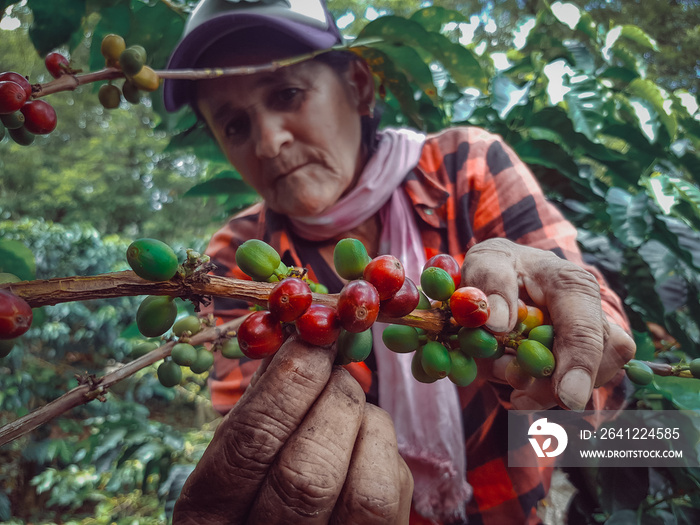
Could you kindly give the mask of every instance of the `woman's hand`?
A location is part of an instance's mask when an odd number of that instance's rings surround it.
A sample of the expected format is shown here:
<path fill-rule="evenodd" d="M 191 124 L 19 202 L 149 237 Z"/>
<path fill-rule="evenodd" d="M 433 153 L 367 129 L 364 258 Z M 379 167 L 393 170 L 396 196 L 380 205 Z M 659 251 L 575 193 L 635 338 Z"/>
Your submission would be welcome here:
<path fill-rule="evenodd" d="M 491 311 L 487 327 L 495 332 L 507 332 L 514 329 L 517 319 L 517 299 L 523 290 L 534 304 L 548 311 L 556 334 L 553 351 L 557 365 L 551 378 L 535 380 L 528 389 L 514 391 L 511 398 L 514 408 L 526 410 L 549 408 L 557 404 L 570 409 L 580 411 L 584 410 L 594 387 L 602 385 L 622 371 L 621 366 L 634 356 L 635 344 L 631 337 L 618 326 L 608 322 L 603 312 L 598 283 L 592 274 L 573 263 L 557 257 L 554 253 L 516 244 L 504 239 L 490 239 L 474 246 L 467 252 L 462 270 L 463 284 L 480 288 L 488 295 Z M 480 363 L 480 369 L 488 366 L 494 379 L 505 381 L 505 365 L 514 357 L 507 355 L 491 363 Z"/>
<path fill-rule="evenodd" d="M 242 398 L 225 417 L 195 470 L 188 479 L 175 506 L 174 524 L 300 523 L 377 524 L 408 523 L 413 486 L 410 470 L 399 455 L 393 425 L 387 412 L 365 403 L 365 395 L 358 383 L 344 369 L 332 366 L 335 350 L 313 347 L 292 336 L 272 358 L 264 361 Z"/>

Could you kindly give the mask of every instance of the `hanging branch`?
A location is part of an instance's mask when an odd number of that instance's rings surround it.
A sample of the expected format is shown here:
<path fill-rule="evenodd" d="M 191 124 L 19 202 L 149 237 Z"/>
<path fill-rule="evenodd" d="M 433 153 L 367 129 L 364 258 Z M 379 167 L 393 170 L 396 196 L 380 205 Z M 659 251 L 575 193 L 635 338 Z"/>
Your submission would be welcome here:
<path fill-rule="evenodd" d="M 0 428 L 0 447 L 9 442 L 20 437 L 72 409 L 95 399 L 105 401 L 104 395 L 110 387 L 132 375 L 138 371 L 170 355 L 172 347 L 179 341 L 175 340 L 166 343 L 146 354 L 99 378 L 91 375 L 77 376 L 80 384 L 65 394 L 32 412 Z M 205 329 L 199 333 L 189 338 L 190 344 L 196 345 L 215 341 L 238 328 L 243 319 L 239 318 L 219 326 Z"/>
<path fill-rule="evenodd" d="M 212 296 L 240 299 L 259 305 L 266 305 L 270 293 L 275 284 L 256 282 L 196 273 L 188 277 L 176 276 L 169 281 L 156 282 L 144 280 L 130 270 L 92 276 L 80 276 L 0 284 L 0 289 L 6 289 L 25 300 L 32 307 L 55 305 L 60 303 L 140 295 L 168 295 L 191 300 L 197 305 Z M 100 378 L 89 376 L 79 376 L 80 385 L 53 401 L 31 413 L 0 428 L 0 446 L 28 433 L 71 409 L 95 399 L 104 400 L 104 393 L 113 385 L 138 371 L 168 356 L 177 341 L 170 341 L 141 357 Z M 449 317 L 442 309 L 418 310 L 402 318 L 379 317 L 380 321 L 411 325 L 428 331 L 439 332 L 449 323 Z M 190 338 L 190 343 L 195 345 L 214 341 L 235 330 L 242 323 L 242 318 L 231 321 L 220 326 L 206 329 Z M 338 294 L 312 294 L 314 303 L 336 307 Z"/>
<path fill-rule="evenodd" d="M 184 69 L 174 70 L 154 70 L 160 79 L 202 80 L 236 75 L 249 75 L 264 72 L 273 72 L 279 69 L 311 59 L 328 51 L 339 50 L 358 52 L 364 47 L 376 43 L 382 42 L 382 39 L 373 37 L 357 41 L 349 46 L 341 45 L 325 50 L 319 50 L 289 58 L 272 61 L 266 64 L 219 68 Z M 101 70 L 84 74 L 68 73 L 45 84 L 32 84 L 32 98 L 40 98 L 54 93 L 74 90 L 82 85 L 100 81 L 107 81 L 126 77 L 120 69 L 113 67 L 107 67 Z"/>

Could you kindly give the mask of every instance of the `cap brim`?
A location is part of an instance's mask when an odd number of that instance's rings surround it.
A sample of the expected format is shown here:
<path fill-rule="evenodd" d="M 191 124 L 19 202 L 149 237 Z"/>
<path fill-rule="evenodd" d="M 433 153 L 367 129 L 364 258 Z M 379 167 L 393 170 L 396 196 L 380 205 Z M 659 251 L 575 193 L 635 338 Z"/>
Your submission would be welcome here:
<path fill-rule="evenodd" d="M 290 20 L 254 14 L 239 14 L 226 14 L 213 18 L 198 26 L 179 42 L 170 58 L 167 69 L 185 69 L 195 67 L 199 59 L 205 50 L 215 42 L 242 29 L 257 27 L 263 27 L 267 30 L 279 31 L 313 50 L 327 49 L 339 43 L 338 38 L 328 31 Z M 175 111 L 191 101 L 191 90 L 193 86 L 193 80 L 167 79 L 163 83 L 163 92 L 164 104 L 167 111 Z"/>

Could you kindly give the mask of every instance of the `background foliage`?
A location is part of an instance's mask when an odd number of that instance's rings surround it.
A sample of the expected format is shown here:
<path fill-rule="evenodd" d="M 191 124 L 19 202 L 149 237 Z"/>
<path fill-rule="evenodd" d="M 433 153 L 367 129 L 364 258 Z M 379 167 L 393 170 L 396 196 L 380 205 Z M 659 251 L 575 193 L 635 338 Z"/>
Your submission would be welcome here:
<path fill-rule="evenodd" d="M 382 88 L 383 125 L 406 125 L 433 132 L 455 124 L 478 125 L 502 135 L 531 167 L 548 195 L 578 228 L 580 245 L 589 260 L 600 267 L 623 300 L 635 331 L 639 357 L 673 363 L 700 357 L 700 158 L 700 122 L 697 101 L 699 7 L 693 0 L 629 2 L 447 1 L 422 9 L 416 0 L 330 0 L 329 5 L 349 39 L 378 36 L 382 42 L 356 49 L 370 62 Z M 37 278 L 100 273 L 124 269 L 123 250 L 133 238 L 150 235 L 175 245 L 181 256 L 185 247 L 200 249 L 229 213 L 258 198 L 224 162 L 218 150 L 188 112 L 165 114 L 158 91 L 138 105 L 107 112 L 98 105 L 94 85 L 49 97 L 59 116 L 58 130 L 25 149 L 5 140 L 0 143 L 0 248 L 5 266 L 18 254 L 16 240 L 31 250 L 35 260 L 23 269 Z M 12 523 L 164 523 L 181 483 L 207 444 L 216 421 L 207 402 L 205 377 L 191 375 L 178 389 L 162 389 L 149 368 L 112 390 L 106 402 L 87 405 L 0 450 L 0 520 Z M 163 67 L 194 1 L 118 0 L 0 1 L 0 9 L 7 9 L 0 23 L 0 69 L 26 73 L 32 82 L 48 82 L 41 57 L 55 48 L 70 53 L 74 66 L 93 71 L 104 66 L 97 43 L 111 31 L 146 47 L 152 67 Z M 129 359 L 135 333 L 131 325 L 137 297 L 46 307 L 37 312 L 38 323 L 0 366 L 0 425 L 54 398 L 76 384 L 75 374 L 102 373 Z M 570 523 L 698 523 L 700 477 L 696 469 L 615 469 L 615 473 L 580 469 L 568 473 L 579 491 L 569 514 Z M 634 392 L 632 407 L 700 409 L 700 381 L 660 377 L 649 387 Z"/>

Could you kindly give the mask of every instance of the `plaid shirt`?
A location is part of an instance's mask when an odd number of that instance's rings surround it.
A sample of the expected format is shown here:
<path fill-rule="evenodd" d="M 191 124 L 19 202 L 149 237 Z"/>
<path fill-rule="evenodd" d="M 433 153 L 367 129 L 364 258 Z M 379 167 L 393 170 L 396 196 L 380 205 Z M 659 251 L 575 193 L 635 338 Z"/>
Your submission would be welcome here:
<path fill-rule="evenodd" d="M 405 178 L 404 188 L 414 208 L 416 221 L 424 242 L 426 259 L 438 253 L 449 253 L 461 263 L 467 249 L 488 238 L 504 237 L 518 243 L 550 251 L 582 266 L 594 274 L 600 284 L 604 311 L 610 320 L 630 331 L 619 297 L 610 290 L 598 270 L 584 264 L 575 239 L 576 230 L 545 197 L 532 173 L 500 137 L 474 127 L 461 127 L 428 136 L 418 165 Z M 459 389 L 462 409 L 467 459 L 467 478 L 475 493 L 467 508 L 469 523 L 495 525 L 537 523 L 536 505 L 548 492 L 553 464 L 551 458 L 539 468 L 509 468 L 507 464 L 507 412 L 511 387 L 477 378 L 470 386 Z M 235 264 L 235 248 L 250 238 L 262 239 L 278 250 L 287 265 L 307 268 L 311 278 L 326 285 L 331 293 L 340 292 L 342 282 L 317 251 L 327 242 L 311 242 L 294 235 L 283 218 L 260 203 L 238 214 L 213 236 L 207 251 L 217 268 L 216 275 L 245 278 Z M 210 382 L 213 406 L 223 414 L 241 397 L 260 361 L 228 360 L 217 355 L 215 369 Z M 587 409 L 612 410 L 620 407 L 626 397 L 621 373 L 617 381 L 595 390 Z M 367 361 L 350 367 L 350 371 L 364 388 L 369 402 L 377 403 L 377 377 L 374 359 L 371 354 Z M 248 303 L 224 298 L 216 298 L 208 310 L 223 321 L 248 313 Z M 534 454 L 525 436 L 519 454 Z M 434 523 L 413 513 L 410 523 Z"/>

